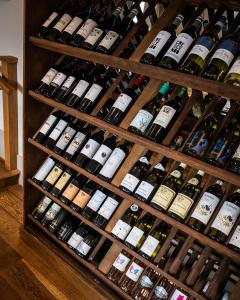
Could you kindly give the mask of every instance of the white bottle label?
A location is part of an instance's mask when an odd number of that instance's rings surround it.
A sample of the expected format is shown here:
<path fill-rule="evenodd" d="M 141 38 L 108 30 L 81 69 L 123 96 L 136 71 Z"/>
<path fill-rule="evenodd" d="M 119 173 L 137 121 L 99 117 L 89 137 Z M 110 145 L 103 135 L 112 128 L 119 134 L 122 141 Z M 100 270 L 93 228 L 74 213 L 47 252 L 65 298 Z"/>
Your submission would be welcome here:
<path fill-rule="evenodd" d="M 221 231 L 222 232 L 226 235 L 228 236 L 240 213 L 240 208 L 236 205 L 228 201 L 225 201 L 223 205 L 217 215 L 214 221 L 211 226 L 211 228 L 214 228 Z"/>
<path fill-rule="evenodd" d="M 82 19 L 78 17 L 74 17 L 70 23 L 64 30 L 64 32 L 66 32 L 72 35 L 77 29 L 79 27 L 83 20 Z"/>
<path fill-rule="evenodd" d="M 130 259 L 121 253 L 120 253 L 116 259 L 115 260 L 113 264 L 113 266 L 119 270 L 120 272 L 124 272 L 125 271 L 127 266 L 130 261 Z"/>
<path fill-rule="evenodd" d="M 93 84 L 85 96 L 85 98 L 86 98 L 91 101 L 93 102 L 95 101 L 102 90 L 103 88 L 101 86 L 97 84 Z"/>
<path fill-rule="evenodd" d="M 125 159 L 126 155 L 124 151 L 118 148 L 116 148 L 112 153 L 109 158 L 106 162 L 102 169 L 101 168 L 100 174 L 108 178 L 112 178 L 120 165 L 124 159 Z"/>
<path fill-rule="evenodd" d="M 130 191 L 133 192 L 139 182 L 139 179 L 131 174 L 127 173 L 129 174 L 126 174 L 122 181 L 120 185 L 126 188 Z"/>
<path fill-rule="evenodd" d="M 116 209 L 119 203 L 119 202 L 109 196 L 108 196 L 106 200 L 98 212 L 98 214 L 102 216 L 106 219 L 109 220 L 113 213 Z"/>
<path fill-rule="evenodd" d="M 153 118 L 153 115 L 145 110 L 141 109 L 137 114 L 133 120 L 132 121 L 130 125 L 136 128 L 142 132 L 143 133 L 144 133 L 150 123 Z"/>
<path fill-rule="evenodd" d="M 96 212 L 99 208 L 103 202 L 106 198 L 107 196 L 102 192 L 98 190 L 97 190 L 92 197 L 88 203 L 87 206 L 88 207 L 94 211 Z"/>
<path fill-rule="evenodd" d="M 46 27 L 46 28 L 55 20 L 58 15 L 58 13 L 54 12 L 49 16 L 49 18 L 43 23 L 42 27 Z"/>
<path fill-rule="evenodd" d="M 81 241 L 77 247 L 77 251 L 79 252 L 84 256 L 86 256 L 89 252 L 91 248 L 91 246 L 87 244 L 83 241 Z"/>
<path fill-rule="evenodd" d="M 195 218 L 200 221 L 204 224 L 206 225 L 211 217 L 217 206 L 220 200 L 219 198 L 212 194 L 207 192 L 205 192 L 199 201 L 191 216 L 191 217 Z"/>
<path fill-rule="evenodd" d="M 53 68 L 50 68 L 49 70 L 44 76 L 41 80 L 41 82 L 46 83 L 44 84 L 50 85 L 50 84 L 55 77 L 58 73 L 58 71 Z"/>
<path fill-rule="evenodd" d="M 54 160 L 50 158 L 47 158 L 45 161 L 34 176 L 32 177 L 39 181 L 43 181 L 46 177 L 50 171 L 51 171 L 55 164 Z"/>
<path fill-rule="evenodd" d="M 62 72 L 58 72 L 54 79 L 53 78 L 52 83 L 58 86 L 61 86 L 64 81 L 65 80 L 67 76 L 63 73 Z"/>
<path fill-rule="evenodd" d="M 164 128 L 167 128 L 168 125 L 176 112 L 176 110 L 170 106 L 164 105 L 161 109 L 154 121 L 153 124 L 155 124 L 159 125 Z"/>
<path fill-rule="evenodd" d="M 75 232 L 74 232 L 68 241 L 67 244 L 71 246 L 75 249 L 76 249 L 81 241 L 83 241 L 83 237 L 79 235 Z"/>
<path fill-rule="evenodd" d="M 160 31 L 154 39 L 150 45 L 145 52 L 146 53 L 153 55 L 155 57 L 157 56 L 167 42 L 171 36 L 171 34 L 169 32 L 165 31 Z"/>
<path fill-rule="evenodd" d="M 167 299 L 169 294 L 167 290 L 163 287 L 161 286 L 157 286 L 154 291 L 155 296 L 156 296 L 161 299 Z"/>
<path fill-rule="evenodd" d="M 233 159 L 240 159 L 240 145 L 239 145 L 232 158 Z"/>
<path fill-rule="evenodd" d="M 175 196 L 176 194 L 176 192 L 168 187 L 164 185 L 161 185 L 158 189 L 156 193 L 151 201 L 151 203 L 154 203 L 158 205 L 164 209 L 167 210 L 171 202 Z"/>
<path fill-rule="evenodd" d="M 99 45 L 100 46 L 101 46 L 108 50 L 111 49 L 111 48 L 118 38 L 119 36 L 120 35 L 113 31 L 108 31 L 108 32 L 104 38 L 102 40 Z"/>
<path fill-rule="evenodd" d="M 69 14 L 64 14 L 61 18 L 53 28 L 59 31 L 60 32 L 62 32 L 67 25 L 71 22 L 72 18 Z"/>
<path fill-rule="evenodd" d="M 177 195 L 169 209 L 169 213 L 170 212 L 174 213 L 179 216 L 183 219 L 186 217 L 194 201 L 189 197 L 181 193 L 177 193 L 179 194 Z"/>
<path fill-rule="evenodd" d="M 190 52 L 189 55 L 192 54 L 199 55 L 197 56 L 201 57 L 204 61 L 209 53 L 209 49 L 206 47 L 202 45 L 198 44 L 194 46 Z"/>
<path fill-rule="evenodd" d="M 110 148 L 103 144 L 104 145 L 101 145 L 97 152 L 95 154 L 92 159 L 96 161 L 102 165 L 104 164 L 109 157 L 111 155 L 112 151 Z"/>
<path fill-rule="evenodd" d="M 181 300 L 179 299 L 183 300 L 187 300 L 188 298 L 186 295 L 177 289 L 176 289 L 172 295 L 170 299 L 171 300 Z"/>
<path fill-rule="evenodd" d="M 85 146 L 84 147 L 81 151 L 81 153 L 85 155 L 89 158 L 91 159 L 94 155 L 98 149 L 100 145 L 99 143 L 92 139 L 89 139 Z"/>
<path fill-rule="evenodd" d="M 80 99 L 86 91 L 89 85 L 89 83 L 88 82 L 84 80 L 80 80 L 78 84 L 76 86 L 72 92 L 72 94 L 73 94 L 79 97 Z"/>
<path fill-rule="evenodd" d="M 60 135 L 63 131 L 67 125 L 67 122 L 64 120 L 60 120 L 57 124 L 55 128 L 53 130 L 49 136 L 49 138 L 53 139 L 55 142 L 59 137 Z"/>
<path fill-rule="evenodd" d="M 42 126 L 40 130 L 38 131 L 41 133 L 45 135 L 49 130 L 57 119 L 57 117 L 53 115 L 52 116 L 51 114 Z"/>
<path fill-rule="evenodd" d="M 64 150 L 76 132 L 76 130 L 70 127 L 67 127 L 62 135 L 58 141 L 55 147 L 57 147 L 61 149 L 62 150 Z"/>
<path fill-rule="evenodd" d="M 113 105 L 113 107 L 117 108 L 121 111 L 124 112 L 127 108 L 132 100 L 132 97 L 128 96 L 127 94 L 121 93 Z"/>
<path fill-rule="evenodd" d="M 149 277 L 145 275 L 144 275 L 140 278 L 140 282 L 141 286 L 147 289 L 150 289 L 153 285 L 153 283 Z"/>
<path fill-rule="evenodd" d="M 132 227 L 128 224 L 120 219 L 120 220 L 117 221 L 117 222 L 113 228 L 111 232 L 120 239 L 123 240 L 125 240 L 126 237 L 129 233 Z"/>
<path fill-rule="evenodd" d="M 42 213 L 46 210 L 48 206 L 52 201 L 51 199 L 46 196 L 45 196 L 38 205 L 36 210 L 38 213 Z"/>
<path fill-rule="evenodd" d="M 223 61 L 229 66 L 233 60 L 234 59 L 234 55 L 229 50 L 222 48 L 218 49 L 217 49 L 211 59 L 211 61 L 215 58 L 219 59 Z"/>
<path fill-rule="evenodd" d="M 145 181 L 142 181 L 138 188 L 137 189 L 135 193 L 141 196 L 145 199 L 149 199 L 148 198 L 152 192 L 154 188 L 154 186 Z"/>
<path fill-rule="evenodd" d="M 149 235 L 145 241 L 144 242 L 140 250 L 144 253 L 150 257 L 151 257 L 157 247 L 159 243 L 159 241 L 155 238 L 150 235 Z"/>
<path fill-rule="evenodd" d="M 144 233 L 145 232 L 140 229 L 134 226 L 129 234 L 126 239 L 126 243 L 127 242 L 135 247 L 136 247 L 136 246 L 144 234 Z"/>
<path fill-rule="evenodd" d="M 134 262 L 132 262 L 126 273 L 126 276 L 135 282 L 137 282 L 144 269 L 140 266 Z"/>
<path fill-rule="evenodd" d="M 86 39 L 92 31 L 97 25 L 97 24 L 94 20 L 90 19 L 88 19 L 81 27 L 78 31 L 77 34 L 81 35 L 84 39 Z"/>
<path fill-rule="evenodd" d="M 167 52 L 164 56 L 165 57 L 169 57 L 173 59 L 178 63 L 180 62 L 180 61 L 191 45 L 193 41 L 193 38 L 189 35 L 185 33 L 180 33 L 172 44 Z"/>
<path fill-rule="evenodd" d="M 240 250 L 240 225 L 238 225 L 235 230 L 228 244 L 233 245 L 239 248 Z"/>
<path fill-rule="evenodd" d="M 64 83 L 62 87 L 63 88 L 66 90 L 69 89 L 75 80 L 76 78 L 72 76 L 69 76 Z"/>
<path fill-rule="evenodd" d="M 85 43 L 89 43 L 90 45 L 94 46 L 99 39 L 103 33 L 103 32 L 104 31 L 99 28 L 94 28 L 88 36 L 85 41 Z"/>
<path fill-rule="evenodd" d="M 80 132 L 78 132 L 75 136 L 73 140 L 70 144 L 66 150 L 66 152 L 70 154 L 70 155 L 74 155 L 74 153 L 78 150 L 80 146 L 83 142 L 85 139 L 86 135 Z"/>
<path fill-rule="evenodd" d="M 235 61 L 229 71 L 228 74 L 237 73 L 235 74 L 240 74 L 240 55 Z"/>

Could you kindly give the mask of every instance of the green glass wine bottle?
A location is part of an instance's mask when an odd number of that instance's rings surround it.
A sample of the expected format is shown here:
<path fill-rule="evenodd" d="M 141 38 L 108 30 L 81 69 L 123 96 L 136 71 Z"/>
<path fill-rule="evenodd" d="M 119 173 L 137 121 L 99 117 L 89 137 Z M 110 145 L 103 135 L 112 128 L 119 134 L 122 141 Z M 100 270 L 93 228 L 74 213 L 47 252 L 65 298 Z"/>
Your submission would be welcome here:
<path fill-rule="evenodd" d="M 240 56 L 238 52 L 238 55 L 235 61 L 228 72 L 224 80 L 225 83 L 228 83 L 238 87 L 240 87 Z"/>

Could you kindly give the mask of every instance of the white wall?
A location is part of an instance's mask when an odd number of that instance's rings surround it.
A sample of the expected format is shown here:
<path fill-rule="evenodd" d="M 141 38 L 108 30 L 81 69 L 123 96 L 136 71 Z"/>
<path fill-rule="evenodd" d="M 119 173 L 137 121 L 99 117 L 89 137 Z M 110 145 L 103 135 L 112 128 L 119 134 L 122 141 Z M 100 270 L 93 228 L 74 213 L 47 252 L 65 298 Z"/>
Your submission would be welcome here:
<path fill-rule="evenodd" d="M 7 55 L 16 56 L 18 59 L 18 82 L 20 86 L 22 86 L 23 78 L 23 27 L 23 0 L 0 0 L 0 55 Z M 21 164 L 23 150 L 22 152 L 22 105 L 23 101 L 22 96 L 22 92 L 18 91 L 18 121 L 19 129 L 18 127 L 19 137 L 19 148 L 18 167 L 22 172 L 22 162 Z M 2 104 L 2 96 L 0 91 L 0 156 L 3 156 L 3 146 L 2 133 L 3 127 Z"/>

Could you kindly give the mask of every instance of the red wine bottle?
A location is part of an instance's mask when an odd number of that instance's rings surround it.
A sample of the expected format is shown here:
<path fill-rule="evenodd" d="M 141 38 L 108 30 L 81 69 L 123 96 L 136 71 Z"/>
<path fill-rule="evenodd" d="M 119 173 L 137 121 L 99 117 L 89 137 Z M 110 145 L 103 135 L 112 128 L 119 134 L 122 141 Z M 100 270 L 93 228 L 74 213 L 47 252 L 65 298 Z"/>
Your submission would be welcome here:
<path fill-rule="evenodd" d="M 63 163 L 58 162 L 52 169 L 45 179 L 44 180 L 41 186 L 42 186 L 42 188 L 48 191 L 51 189 L 60 177 L 64 171 L 65 169 L 65 165 L 61 164 Z"/>
<path fill-rule="evenodd" d="M 55 159 L 51 157 L 48 157 L 43 163 L 35 174 L 32 178 L 33 181 L 38 184 L 41 185 L 44 180 L 47 176 L 51 170 L 52 170 L 56 163 Z"/>
<path fill-rule="evenodd" d="M 76 172 L 69 168 L 67 168 L 63 173 L 56 183 L 54 185 L 50 192 L 54 197 L 58 198 L 64 189 L 68 184 L 72 178 L 75 174 L 75 173 Z"/>
<path fill-rule="evenodd" d="M 51 83 L 58 73 L 59 69 L 61 69 L 61 65 L 60 64 L 56 64 L 52 66 L 42 78 L 39 85 L 33 90 L 38 93 L 43 95 L 46 94 L 47 91 Z"/>

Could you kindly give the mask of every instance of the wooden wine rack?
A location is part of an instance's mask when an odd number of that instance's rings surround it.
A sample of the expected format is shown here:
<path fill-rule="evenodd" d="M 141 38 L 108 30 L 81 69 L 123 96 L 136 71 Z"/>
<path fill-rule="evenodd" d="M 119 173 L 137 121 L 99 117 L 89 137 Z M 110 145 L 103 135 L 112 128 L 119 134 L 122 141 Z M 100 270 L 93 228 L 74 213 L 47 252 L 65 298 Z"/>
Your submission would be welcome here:
<path fill-rule="evenodd" d="M 24 197 L 25 217 L 24 224 L 25 228 L 37 236 L 60 256 L 76 268 L 76 261 L 84 266 L 109 287 L 109 299 L 133 299 L 112 283 L 106 276 L 117 254 L 122 250 L 127 251 L 133 258 L 137 258 L 147 266 L 157 271 L 187 293 L 191 299 L 216 299 L 221 285 L 232 274 L 239 277 L 240 255 L 230 249 L 225 245 L 220 244 L 207 237 L 211 222 L 203 234 L 193 230 L 184 223 L 179 222 L 138 200 L 122 191 L 118 187 L 124 176 L 147 148 L 155 152 L 154 161 L 164 156 L 172 160 L 169 172 L 180 162 L 186 163 L 188 167 L 188 174 L 185 180 L 200 169 L 207 173 L 202 193 L 217 177 L 225 181 L 226 193 L 223 200 L 232 192 L 235 186 L 240 186 L 240 177 L 228 171 L 210 165 L 204 162 L 186 155 L 169 147 L 177 133 L 182 131 L 182 124 L 187 124 L 189 128 L 195 128 L 200 120 L 189 125 L 188 115 L 195 103 L 201 100 L 202 95 L 199 91 L 209 92 L 217 96 L 223 96 L 236 100 L 229 114 L 221 125 L 220 130 L 229 119 L 240 99 L 238 88 L 219 82 L 212 81 L 199 77 L 185 74 L 139 63 L 140 58 L 149 44 L 160 29 L 170 23 L 173 18 L 187 6 L 191 16 L 184 26 L 191 22 L 204 5 L 203 1 L 173 1 L 149 1 L 150 6 L 140 18 L 139 22 L 134 26 L 112 55 L 107 55 L 37 38 L 33 36 L 47 17 L 61 2 L 60 0 L 51 1 L 47 0 L 37 1 L 25 0 L 25 36 L 24 125 Z M 59 110 L 117 135 L 121 138 L 131 141 L 134 145 L 122 166 L 110 184 L 91 174 L 38 143 L 34 139 L 40 127 L 52 110 Z M 38 94 L 33 91 L 42 76 L 51 65 L 59 58 L 60 54 L 67 55 L 83 59 L 117 68 L 122 70 L 113 85 L 108 89 L 91 114 L 87 115 L 65 105 Z M 123 200 L 104 230 L 99 228 L 36 184 L 30 179 L 47 156 L 52 156 L 69 167 L 92 180 L 123 198 Z M 184 85 L 192 89 L 192 95 L 161 145 L 150 141 L 127 131 L 128 126 L 138 110 L 154 96 L 165 79 L 177 85 Z M 143 210 L 168 223 L 171 227 L 170 233 L 154 261 L 150 262 L 111 236 L 111 230 L 123 213 L 133 203 L 137 203 Z M 88 260 L 83 260 L 31 216 L 33 210 L 44 194 L 99 233 L 102 237 Z M 148 76 L 150 80 L 132 108 L 118 127 L 109 124 L 97 118 L 97 113 L 111 95 L 126 71 Z M 154 14 L 156 21 L 129 59 L 119 58 L 121 53 L 149 15 Z M 177 256 L 166 262 L 164 269 L 160 269 L 157 265 L 168 250 L 173 239 L 180 237 L 183 242 Z M 200 294 L 205 282 L 200 274 L 206 262 L 219 265 L 213 277 L 205 295 Z M 193 250 L 197 258 L 193 268 L 189 270 L 181 270 L 182 262 L 189 249 Z M 98 265 L 94 264 L 94 259 L 105 240 L 111 241 L 112 245 L 107 254 Z M 227 5 L 228 9 L 240 10 L 239 1 L 220 1 L 215 0 L 208 4 L 212 8 L 218 8 L 223 4 Z M 240 278 L 232 290 L 230 300 L 237 300 L 240 289 Z M 217 99 L 208 105 L 202 117 L 216 105 Z M 192 9 L 194 5 L 201 7 L 193 13 Z M 32 14 L 31 11 L 38 11 L 38 14 Z M 160 4 L 155 11 L 156 3 Z M 211 219 L 217 215 L 217 210 Z M 186 134 L 190 136 L 190 129 Z M 161 9 L 163 13 L 159 16 Z M 117 294 L 112 294 L 112 290 Z"/>

